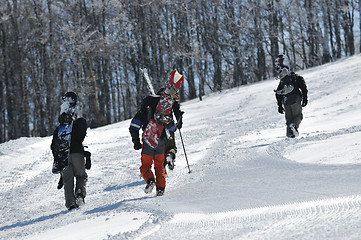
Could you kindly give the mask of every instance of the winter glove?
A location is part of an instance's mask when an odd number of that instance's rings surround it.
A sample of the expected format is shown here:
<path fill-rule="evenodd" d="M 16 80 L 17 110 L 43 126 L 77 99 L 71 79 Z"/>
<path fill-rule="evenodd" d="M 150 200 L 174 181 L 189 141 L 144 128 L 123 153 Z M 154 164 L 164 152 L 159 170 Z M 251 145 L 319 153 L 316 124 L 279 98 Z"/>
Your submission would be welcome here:
<path fill-rule="evenodd" d="M 183 124 L 183 119 L 182 121 L 183 117 L 184 111 L 181 112 L 181 117 L 178 119 L 177 126 L 178 129 L 181 129 Z"/>
<path fill-rule="evenodd" d="M 140 142 L 139 135 L 139 130 L 135 130 L 134 128 L 129 128 L 130 133 L 132 138 L 132 141 L 134 145 L 134 149 L 137 150 L 141 149 L 142 146 Z"/>
<path fill-rule="evenodd" d="M 278 111 L 280 114 L 284 114 L 284 110 L 285 111 L 283 107 L 282 106 L 278 106 Z"/>
<path fill-rule="evenodd" d="M 183 122 L 181 118 L 177 123 L 177 128 L 180 129 L 182 128 Z"/>
<path fill-rule="evenodd" d="M 304 107 L 308 104 L 308 100 L 307 97 L 303 97 L 302 103 L 302 107 Z"/>
<path fill-rule="evenodd" d="M 88 151 L 84 151 L 84 155 L 86 159 L 85 167 L 88 171 L 91 167 L 91 160 L 90 156 L 91 158 L 91 153 Z"/>
<path fill-rule="evenodd" d="M 63 186 L 63 179 L 61 174 L 60 173 L 60 178 L 58 182 L 57 189 L 60 190 Z"/>
<path fill-rule="evenodd" d="M 136 150 L 140 150 L 142 146 L 140 142 L 141 141 L 134 143 L 134 149 Z"/>
<path fill-rule="evenodd" d="M 140 141 L 139 137 L 138 139 L 134 139 L 133 137 L 132 141 L 134 145 L 134 149 L 136 150 L 140 150 L 142 146 L 140 142 Z"/>

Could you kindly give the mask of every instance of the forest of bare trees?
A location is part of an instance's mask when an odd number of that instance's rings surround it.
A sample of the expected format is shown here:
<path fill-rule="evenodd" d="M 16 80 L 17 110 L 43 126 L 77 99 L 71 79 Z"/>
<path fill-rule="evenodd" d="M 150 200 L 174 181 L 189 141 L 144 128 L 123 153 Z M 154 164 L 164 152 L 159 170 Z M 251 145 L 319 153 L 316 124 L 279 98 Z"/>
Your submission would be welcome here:
<path fill-rule="evenodd" d="M 147 68 L 155 89 L 161 88 L 171 70 L 176 69 L 185 76 L 185 84 L 180 94 L 182 101 L 201 97 L 208 93 L 264 80 L 275 75 L 272 59 L 280 53 L 287 54 L 293 70 L 309 68 L 360 52 L 361 10 L 360 0 L 202 0 L 0 0 L 0 142 L 27 136 L 49 136 L 57 123 L 62 95 L 69 90 L 76 92 L 79 98 L 78 113 L 86 118 L 92 128 L 131 118 L 148 91 L 141 69 Z"/>

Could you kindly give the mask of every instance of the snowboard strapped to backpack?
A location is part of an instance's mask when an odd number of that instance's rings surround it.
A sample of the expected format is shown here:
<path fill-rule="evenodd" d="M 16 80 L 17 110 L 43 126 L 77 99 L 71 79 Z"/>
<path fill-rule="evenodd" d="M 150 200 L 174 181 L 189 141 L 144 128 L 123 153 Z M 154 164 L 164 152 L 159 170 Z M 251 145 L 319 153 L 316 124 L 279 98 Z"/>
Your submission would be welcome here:
<path fill-rule="evenodd" d="M 55 174 L 60 173 L 64 170 L 65 170 L 68 165 L 68 160 L 70 152 L 71 137 L 73 121 L 70 124 L 66 125 L 59 125 L 58 133 L 58 137 L 53 139 L 52 148 L 54 159 L 52 170 L 52 174 L 53 172 Z"/>
<path fill-rule="evenodd" d="M 153 148 L 156 148 L 158 145 L 159 139 L 165 126 L 168 125 L 171 118 L 169 117 L 173 104 L 177 99 L 179 90 L 182 85 L 184 80 L 183 76 L 175 70 L 171 72 L 169 77 L 166 83 L 165 89 L 161 96 L 156 108 L 154 116 L 150 120 L 143 134 L 143 138 L 146 143 Z"/>

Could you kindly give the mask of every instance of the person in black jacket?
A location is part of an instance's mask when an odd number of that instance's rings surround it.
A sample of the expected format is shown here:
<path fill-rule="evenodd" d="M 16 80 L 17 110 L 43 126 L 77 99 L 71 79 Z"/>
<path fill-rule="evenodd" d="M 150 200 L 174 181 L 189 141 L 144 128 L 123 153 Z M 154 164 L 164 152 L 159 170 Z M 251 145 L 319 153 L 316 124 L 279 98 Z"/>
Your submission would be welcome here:
<path fill-rule="evenodd" d="M 84 204 L 84 199 L 86 195 L 86 190 L 87 174 L 85 170 L 85 165 L 83 141 L 86 135 L 87 123 L 84 118 L 76 118 L 76 115 L 74 111 L 77 99 L 76 94 L 72 92 L 69 92 L 64 95 L 61 110 L 61 114 L 58 119 L 60 125 L 54 130 L 51 148 L 54 154 L 56 146 L 56 140 L 58 137 L 59 126 L 72 124 L 70 147 L 70 154 L 68 160 L 68 165 L 61 174 L 64 187 L 65 203 L 66 207 L 70 210 Z M 74 178 L 76 178 L 75 192 L 74 190 Z"/>
<path fill-rule="evenodd" d="M 151 95 L 143 99 L 141 107 L 132 120 L 129 130 L 131 135 L 135 150 L 142 149 L 140 173 L 147 184 L 144 191 L 150 194 L 155 184 L 157 191 L 157 195 L 163 195 L 166 186 L 164 166 L 165 158 L 165 149 L 167 141 L 167 130 L 174 131 L 182 126 L 181 119 L 183 112 L 180 111 L 180 106 L 178 101 L 174 101 L 171 112 L 169 115 L 169 123 L 165 125 L 160 137 L 159 142 L 156 148 L 152 148 L 145 142 L 141 143 L 139 135 L 139 129 L 145 130 L 150 120 L 154 118 L 155 111 L 161 96 L 159 95 Z M 174 124 L 173 115 L 174 113 L 176 120 L 180 120 L 177 125 Z M 151 169 L 154 160 L 155 177 Z M 162 88 L 158 93 L 162 94 Z M 177 96 L 171 96 L 174 97 L 177 99 Z"/>
<path fill-rule="evenodd" d="M 308 102 L 308 90 L 304 78 L 301 76 L 289 71 L 289 67 L 286 62 L 284 55 L 279 55 L 275 60 L 275 65 L 278 72 L 280 81 L 278 86 L 276 90 L 275 90 L 278 107 L 278 112 L 281 114 L 285 113 L 286 125 L 286 133 L 287 137 L 293 138 L 299 135 L 298 129 L 303 118 L 302 107 L 306 106 Z"/>

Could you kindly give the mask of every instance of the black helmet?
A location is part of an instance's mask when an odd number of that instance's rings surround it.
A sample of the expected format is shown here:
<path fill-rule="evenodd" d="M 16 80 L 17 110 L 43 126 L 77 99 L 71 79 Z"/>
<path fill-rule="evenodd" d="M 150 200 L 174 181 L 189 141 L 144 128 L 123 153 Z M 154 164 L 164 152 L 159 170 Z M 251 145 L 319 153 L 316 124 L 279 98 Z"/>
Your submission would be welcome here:
<path fill-rule="evenodd" d="M 68 102 L 70 107 L 75 107 L 75 106 L 77 102 L 77 95 L 73 92 L 67 92 L 62 98 L 63 102 Z"/>

